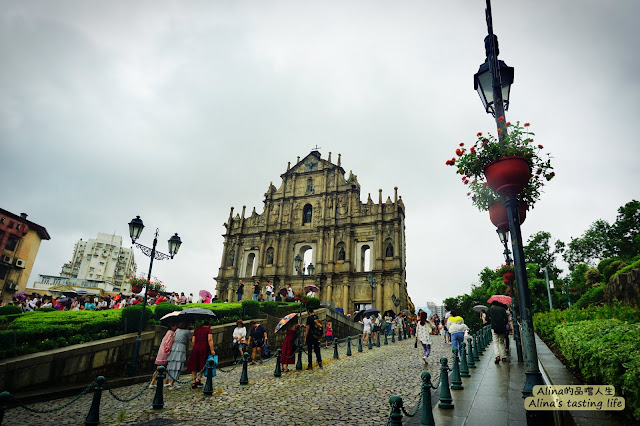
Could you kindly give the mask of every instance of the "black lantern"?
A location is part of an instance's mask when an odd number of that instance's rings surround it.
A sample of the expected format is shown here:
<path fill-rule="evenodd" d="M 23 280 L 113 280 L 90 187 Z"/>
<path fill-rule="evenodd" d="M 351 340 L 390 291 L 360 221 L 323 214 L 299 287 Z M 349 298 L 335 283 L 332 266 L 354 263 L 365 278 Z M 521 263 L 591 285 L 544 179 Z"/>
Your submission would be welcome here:
<path fill-rule="evenodd" d="M 307 268 L 308 274 L 310 276 L 314 275 L 315 268 L 313 264 L 311 263 L 310 263 Z"/>
<path fill-rule="evenodd" d="M 474 89 L 478 92 L 486 112 L 495 115 L 494 100 L 493 92 L 492 77 L 488 60 L 480 66 L 478 71 L 474 76 Z M 501 82 L 504 111 L 508 110 L 509 103 L 510 87 L 514 79 L 514 68 L 508 66 L 502 61 L 498 59 L 499 73 Z"/>
<path fill-rule="evenodd" d="M 496 231 L 502 244 L 504 245 L 508 244 L 509 232 L 510 231 L 508 231 L 497 229 Z"/>
<path fill-rule="evenodd" d="M 297 272 L 299 272 L 301 271 L 302 263 L 303 259 L 297 254 L 294 258 L 294 267 Z"/>
<path fill-rule="evenodd" d="M 181 240 L 177 233 L 175 233 L 168 241 L 169 253 L 171 258 L 173 258 L 177 253 L 181 245 Z"/>
<path fill-rule="evenodd" d="M 136 216 L 136 218 L 132 219 L 130 223 L 129 224 L 130 236 L 132 240 L 132 243 L 136 243 L 134 242 L 139 238 L 144 227 L 143 221 L 140 218 L 140 216 Z"/>

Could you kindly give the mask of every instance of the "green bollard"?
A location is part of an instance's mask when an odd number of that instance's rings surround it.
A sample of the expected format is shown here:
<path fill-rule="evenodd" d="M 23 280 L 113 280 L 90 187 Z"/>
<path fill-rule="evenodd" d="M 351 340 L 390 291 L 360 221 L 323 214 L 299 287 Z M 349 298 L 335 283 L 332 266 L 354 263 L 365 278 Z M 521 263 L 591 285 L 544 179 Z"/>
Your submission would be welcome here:
<path fill-rule="evenodd" d="M 244 352 L 242 361 L 243 363 L 241 376 L 240 381 L 240 385 L 247 385 L 249 381 L 248 378 L 248 362 L 249 356 L 248 352 Z"/>
<path fill-rule="evenodd" d="M 359 335 L 358 338 L 358 352 L 363 352 L 362 341 L 362 335 Z"/>
<path fill-rule="evenodd" d="M 467 355 L 467 364 L 469 368 L 476 368 L 474 360 L 473 351 L 472 341 L 471 337 L 468 337 L 467 340 L 469 349 Z"/>
<path fill-rule="evenodd" d="M 451 390 L 463 390 L 464 388 L 462 384 L 462 379 L 461 379 L 459 363 L 458 349 L 453 348 L 452 351 L 453 354 L 452 359 L 452 373 Z"/>
<path fill-rule="evenodd" d="M 407 328 L 405 327 L 403 327 L 404 338 L 406 341 L 409 337 L 409 334 Z"/>
<path fill-rule="evenodd" d="M 440 360 L 441 367 L 440 368 L 440 382 L 441 380 L 440 389 L 440 403 L 438 404 L 439 408 L 446 409 L 453 409 L 454 407 L 453 401 L 449 387 L 448 375 L 449 369 L 447 365 L 447 361 L 448 361 L 446 357 L 442 357 Z"/>
<path fill-rule="evenodd" d="M 384 345 L 388 345 L 388 335 L 385 331 L 384 336 Z"/>
<path fill-rule="evenodd" d="M 474 361 L 479 361 L 480 359 L 480 354 L 478 351 L 478 343 L 477 336 L 474 335 L 473 338 L 473 355 Z"/>
<path fill-rule="evenodd" d="M 0 426 L 2 423 L 3 419 L 6 409 L 7 411 L 9 401 L 11 400 L 11 395 L 9 392 L 5 391 L 1 393 L 0 394 Z"/>
<path fill-rule="evenodd" d="M 274 377 L 281 377 L 281 350 L 279 347 L 276 352 L 276 366 L 274 372 Z"/>
<path fill-rule="evenodd" d="M 339 359 L 338 348 L 337 339 L 335 339 L 333 343 L 334 345 L 334 351 L 333 358 L 335 359 Z"/>
<path fill-rule="evenodd" d="M 482 340 L 482 335 L 479 331 L 477 334 L 476 332 L 476 346 L 478 350 L 479 355 L 482 356 L 484 352 L 484 344 Z"/>
<path fill-rule="evenodd" d="M 372 339 L 371 334 L 369 334 L 368 339 L 368 350 L 371 350 L 373 347 L 372 343 Z"/>
<path fill-rule="evenodd" d="M 471 377 L 468 366 L 467 361 L 466 345 L 463 341 L 460 344 L 460 376 L 463 377 Z"/>
<path fill-rule="evenodd" d="M 431 394 L 431 374 L 428 372 L 423 372 L 421 374 L 422 386 L 421 384 L 422 401 L 422 405 L 421 426 L 435 426 L 435 421 L 433 415 L 432 409 Z"/>
<path fill-rule="evenodd" d="M 166 368 L 163 366 L 159 366 L 157 370 L 157 377 L 156 379 L 158 384 L 156 388 L 154 399 L 152 403 L 152 410 L 158 410 L 163 409 L 164 405 L 163 398 L 163 393 L 165 374 Z"/>
<path fill-rule="evenodd" d="M 388 426 L 402 426 L 402 420 L 403 416 L 401 410 L 403 406 L 403 402 L 401 396 L 391 396 L 389 400 L 389 404 L 391 405 L 391 411 L 387 425 Z"/>
<path fill-rule="evenodd" d="M 106 381 L 103 376 L 98 376 L 94 389 L 94 393 L 92 403 L 88 414 L 85 420 L 85 426 L 90 425 L 99 425 L 99 414 L 101 398 L 103 387 Z"/>
<path fill-rule="evenodd" d="M 380 341 L 380 332 L 377 332 L 377 338 L 376 347 L 380 347 L 381 346 Z"/>
<path fill-rule="evenodd" d="M 396 339 L 395 341 L 395 330 L 392 330 L 391 335 L 392 337 L 391 342 L 394 343 L 395 343 Z"/>
<path fill-rule="evenodd" d="M 297 349 L 297 354 L 298 356 L 296 364 L 296 369 L 297 371 L 301 371 L 303 369 L 302 358 L 302 345 L 300 341 L 299 341 Z"/>
<path fill-rule="evenodd" d="M 208 360 L 206 363 L 206 378 L 205 385 L 203 388 L 203 396 L 213 396 L 213 384 L 212 380 L 213 378 L 214 364 L 215 364 L 213 360 Z"/>
<path fill-rule="evenodd" d="M 351 343 L 351 336 L 347 336 L 347 349 L 346 356 L 352 356 Z"/>

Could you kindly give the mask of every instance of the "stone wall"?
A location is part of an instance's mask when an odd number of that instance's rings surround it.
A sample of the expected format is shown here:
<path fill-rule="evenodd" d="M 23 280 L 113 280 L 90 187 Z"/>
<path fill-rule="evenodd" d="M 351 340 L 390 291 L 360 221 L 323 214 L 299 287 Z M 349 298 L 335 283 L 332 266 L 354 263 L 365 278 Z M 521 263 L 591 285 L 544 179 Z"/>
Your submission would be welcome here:
<path fill-rule="evenodd" d="M 604 293 L 605 301 L 610 304 L 617 300 L 624 305 L 636 306 L 640 306 L 640 269 L 633 269 L 628 272 L 623 274 L 620 274 L 613 279 L 605 286 Z"/>

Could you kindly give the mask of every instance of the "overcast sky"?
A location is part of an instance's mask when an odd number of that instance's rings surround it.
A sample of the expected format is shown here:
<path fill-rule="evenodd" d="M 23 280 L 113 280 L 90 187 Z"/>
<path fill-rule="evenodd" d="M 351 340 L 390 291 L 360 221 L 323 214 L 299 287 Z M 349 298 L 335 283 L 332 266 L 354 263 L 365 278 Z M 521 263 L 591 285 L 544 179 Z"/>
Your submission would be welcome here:
<path fill-rule="evenodd" d="M 359 176 L 362 202 L 382 188 L 385 200 L 397 185 L 406 207 L 407 275 L 409 294 L 417 306 L 470 291 L 482 267 L 499 267 L 503 250 L 487 214 L 475 210 L 453 168 L 444 166 L 459 142 L 473 142 L 476 133 L 495 129 L 493 118 L 484 112 L 471 79 L 484 59 L 485 1 L 188 1 L 47 1 L 2 1 L 0 9 L 0 160 L 0 206 L 46 227 L 53 239 L 42 243 L 30 280 L 41 274 L 56 274 L 71 257 L 76 240 L 94 238 L 101 232 L 128 236 L 128 221 L 140 214 L 146 226 L 140 241 L 151 246 L 155 227 L 160 229 L 159 250 L 167 251 L 166 240 L 177 231 L 184 242 L 175 260 L 155 262 L 153 273 L 174 291 L 213 290 L 221 258 L 224 227 L 231 206 L 262 212 L 262 200 L 271 180 L 278 187 L 286 166 L 318 145 L 324 158 L 342 153 L 342 166 Z M 553 154 L 556 176 L 522 227 L 524 239 L 541 229 L 566 242 L 582 234 L 595 219 L 615 220 L 617 208 L 639 195 L 640 170 L 637 120 L 640 115 L 640 67 L 638 51 L 640 4 L 637 0 L 493 1 L 494 30 L 500 41 L 500 58 L 516 70 L 507 119 L 531 122 L 537 141 Z M 136 249 L 138 272 L 147 272 L 149 260 Z"/>

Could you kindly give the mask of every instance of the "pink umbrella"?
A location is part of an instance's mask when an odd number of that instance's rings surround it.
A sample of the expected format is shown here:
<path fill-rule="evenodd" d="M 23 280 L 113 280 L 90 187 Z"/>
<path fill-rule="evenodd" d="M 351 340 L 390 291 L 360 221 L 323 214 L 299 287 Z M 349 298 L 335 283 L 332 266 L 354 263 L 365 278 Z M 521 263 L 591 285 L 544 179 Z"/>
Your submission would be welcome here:
<path fill-rule="evenodd" d="M 512 299 L 510 296 L 502 295 L 493 295 L 488 299 L 487 303 L 492 303 L 490 302 L 496 301 L 505 305 L 509 305 L 512 303 Z"/>
<path fill-rule="evenodd" d="M 199 296 L 203 298 L 211 298 L 212 296 L 212 294 L 208 291 L 203 289 L 199 291 Z"/>

